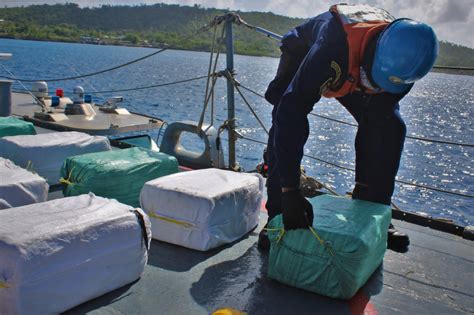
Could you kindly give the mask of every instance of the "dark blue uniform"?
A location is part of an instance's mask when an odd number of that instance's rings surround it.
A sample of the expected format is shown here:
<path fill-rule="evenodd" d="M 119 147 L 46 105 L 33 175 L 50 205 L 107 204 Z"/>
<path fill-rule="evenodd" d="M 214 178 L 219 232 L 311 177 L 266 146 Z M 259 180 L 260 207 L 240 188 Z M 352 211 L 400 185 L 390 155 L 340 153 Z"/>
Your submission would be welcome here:
<path fill-rule="evenodd" d="M 265 95 L 267 100 L 274 105 L 272 113 L 272 122 L 267 149 L 269 169 L 269 175 L 267 183 L 268 195 L 267 209 L 271 218 L 281 212 L 281 187 L 298 187 L 300 178 L 300 164 L 303 154 L 303 149 L 309 134 L 308 114 L 312 111 L 314 104 L 318 102 L 328 80 L 336 80 L 338 74 L 331 65 L 331 61 L 337 63 L 342 71 L 341 75 L 343 79 L 347 74 L 348 60 L 348 46 L 345 33 L 338 19 L 329 11 L 309 20 L 288 33 L 283 37 L 281 48 L 282 54 L 276 77 L 270 84 Z M 398 170 L 406 132 L 406 127 L 400 115 L 398 102 L 408 91 L 402 94 L 381 93 L 371 94 L 357 91 L 336 99 L 351 113 L 359 125 L 355 141 L 356 157 L 356 186 L 353 197 L 381 203 L 389 204 L 393 193 L 395 176 Z"/>

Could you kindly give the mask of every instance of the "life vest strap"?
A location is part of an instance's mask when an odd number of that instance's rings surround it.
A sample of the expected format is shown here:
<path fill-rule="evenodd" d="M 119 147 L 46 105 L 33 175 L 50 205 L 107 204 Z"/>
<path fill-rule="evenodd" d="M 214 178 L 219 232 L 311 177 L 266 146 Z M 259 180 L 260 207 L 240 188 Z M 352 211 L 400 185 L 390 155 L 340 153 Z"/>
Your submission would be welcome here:
<path fill-rule="evenodd" d="M 390 22 L 394 20 L 393 16 L 384 10 L 375 8 L 365 5 L 357 5 L 353 6 L 347 5 L 332 5 L 330 11 L 336 15 L 340 21 L 347 38 L 348 46 L 348 61 L 347 76 L 342 78 L 343 82 L 336 80 L 326 89 L 322 95 L 327 98 L 340 97 L 351 93 L 357 90 L 362 90 L 366 93 L 373 94 L 383 92 L 380 90 L 372 90 L 365 88 L 361 88 L 360 69 L 363 59 L 365 50 L 371 39 L 384 30 Z"/>

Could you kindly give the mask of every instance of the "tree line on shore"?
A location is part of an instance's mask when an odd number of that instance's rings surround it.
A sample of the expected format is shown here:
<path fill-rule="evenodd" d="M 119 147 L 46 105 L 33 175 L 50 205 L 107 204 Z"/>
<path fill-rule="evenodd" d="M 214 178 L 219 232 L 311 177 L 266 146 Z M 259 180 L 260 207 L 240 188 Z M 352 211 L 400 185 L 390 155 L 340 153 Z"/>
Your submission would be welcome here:
<path fill-rule="evenodd" d="M 178 49 L 205 51 L 211 50 L 213 31 L 209 30 L 197 34 L 198 29 L 212 20 L 216 16 L 224 14 L 226 10 L 203 8 L 199 5 L 187 6 L 161 4 L 149 5 L 123 6 L 80 7 L 73 3 L 50 5 L 35 5 L 24 7 L 10 7 L 0 8 L 0 37 L 9 38 L 91 43 L 96 44 L 112 44 L 155 47 L 171 46 Z M 243 27 L 235 27 L 235 50 L 237 54 L 279 57 L 279 50 L 274 41 Z M 292 18 L 276 15 L 272 13 L 252 12 L 241 12 L 236 12 L 247 22 L 267 29 L 282 35 L 292 28 L 302 23 L 304 19 Z M 443 41 L 440 41 L 440 54 L 437 60 L 436 65 L 474 67 L 474 50 L 470 48 Z"/>

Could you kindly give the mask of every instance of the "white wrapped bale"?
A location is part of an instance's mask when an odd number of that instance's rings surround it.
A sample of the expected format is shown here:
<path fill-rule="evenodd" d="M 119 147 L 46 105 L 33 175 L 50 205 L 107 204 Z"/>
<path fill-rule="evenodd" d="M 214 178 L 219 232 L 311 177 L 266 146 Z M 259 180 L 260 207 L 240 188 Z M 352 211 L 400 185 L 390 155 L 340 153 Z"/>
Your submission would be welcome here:
<path fill-rule="evenodd" d="M 147 261 L 147 248 L 151 239 L 149 218 L 139 209 L 134 209 L 116 201 L 87 194 L 0 211 L 0 314 L 57 314 L 134 281 L 141 276 Z"/>
<path fill-rule="evenodd" d="M 9 160 L 0 157 L 0 209 L 3 209 L 22 206 L 34 203 L 43 202 L 47 200 L 49 187 L 45 179 L 18 166 Z"/>
<path fill-rule="evenodd" d="M 110 143 L 106 137 L 98 136 L 93 136 L 79 132 L 56 132 L 42 134 L 13 136 L 0 138 L 0 156 L 9 159 L 21 167 L 30 169 L 48 180 L 48 184 L 56 184 L 59 182 L 61 166 L 67 157 L 88 153 L 111 150 Z"/>
<path fill-rule="evenodd" d="M 258 224 L 263 188 L 263 178 L 257 174 L 238 173 L 216 169 L 201 170 L 178 173 L 147 182 L 141 191 L 140 202 L 142 207 L 151 218 L 153 238 L 197 250 L 204 251 L 232 242 L 240 238 L 251 230 Z"/>

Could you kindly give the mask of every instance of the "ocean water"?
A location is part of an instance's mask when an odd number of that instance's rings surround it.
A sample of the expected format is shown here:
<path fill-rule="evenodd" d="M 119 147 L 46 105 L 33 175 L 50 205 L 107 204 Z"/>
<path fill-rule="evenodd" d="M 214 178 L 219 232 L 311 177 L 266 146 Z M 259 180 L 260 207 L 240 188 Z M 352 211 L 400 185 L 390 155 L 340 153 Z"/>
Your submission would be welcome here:
<path fill-rule="evenodd" d="M 107 73 L 74 81 L 54 82 L 49 84 L 50 91 L 62 87 L 67 94 L 77 85 L 81 85 L 99 103 L 112 96 L 124 96 L 123 106 L 131 110 L 159 117 L 169 122 L 180 120 L 198 120 L 202 111 L 206 80 L 199 80 L 172 86 L 128 92 L 106 93 L 99 92 L 172 82 L 206 75 L 209 63 L 209 53 L 169 50 L 130 66 Z M 474 77 L 431 73 L 413 87 L 410 93 L 401 102 L 401 112 L 407 125 L 409 135 L 463 143 L 474 143 Z M 37 79 L 48 79 L 66 77 L 92 72 L 114 66 L 151 53 L 154 49 L 28 41 L 0 39 L 0 52 L 12 52 L 13 59 L 0 62 L 18 78 Z M 474 148 L 424 142 L 407 139 L 398 175 L 398 179 L 474 196 Z M 403 210 L 424 212 L 436 217 L 450 219 L 458 224 L 467 225 L 474 223 L 474 202 L 472 198 L 457 196 L 398 184 L 392 200 Z M 354 147 L 355 128 L 310 115 L 311 133 L 305 148 L 305 153 L 346 167 L 354 168 Z M 277 58 L 241 56 L 235 55 L 236 79 L 244 86 L 263 94 L 268 84 L 275 74 L 278 63 Z M 329 185 L 342 194 L 353 189 L 354 172 L 338 169 L 309 158 L 304 158 L 303 164 L 309 174 Z M 266 134 L 236 91 L 236 123 L 240 133 L 255 140 L 266 141 Z M 261 144 L 239 139 L 237 149 L 238 160 L 245 170 L 252 170 L 260 160 L 263 148 Z M 336 101 L 323 99 L 315 106 L 314 113 L 354 123 L 352 117 Z M 219 79 L 216 88 L 214 114 L 214 126 L 219 127 L 227 117 L 226 109 L 227 101 L 225 79 Z M 271 105 L 256 95 L 242 89 L 244 95 L 267 127 L 270 127 Z M 217 70 L 223 70 L 225 57 L 221 56 Z M 191 148 L 200 147 L 189 138 L 186 145 Z M 211 122 L 210 109 L 206 116 L 206 122 Z M 0 76 L 8 74 L 0 65 Z M 13 88 L 22 89 L 16 82 Z M 32 84 L 25 84 L 28 89 Z"/>

